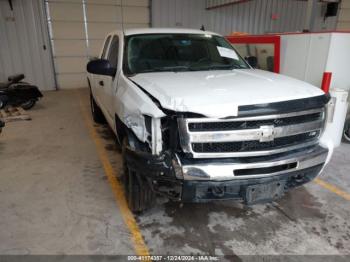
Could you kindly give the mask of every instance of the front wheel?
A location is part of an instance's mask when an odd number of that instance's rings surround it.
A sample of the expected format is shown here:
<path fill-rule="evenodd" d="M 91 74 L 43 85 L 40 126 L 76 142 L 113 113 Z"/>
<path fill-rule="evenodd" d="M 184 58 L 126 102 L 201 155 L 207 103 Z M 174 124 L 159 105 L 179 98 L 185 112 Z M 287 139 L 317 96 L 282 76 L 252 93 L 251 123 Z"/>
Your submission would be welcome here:
<path fill-rule="evenodd" d="M 19 105 L 25 110 L 28 110 L 34 107 L 36 103 L 36 100 L 35 99 L 31 99 L 29 100 L 24 102 Z"/>
<path fill-rule="evenodd" d="M 139 170 L 141 170 L 141 167 L 133 166 L 129 166 L 126 160 L 126 148 L 128 145 L 128 140 L 126 137 L 123 142 L 122 152 L 123 160 L 123 178 L 122 176 L 124 187 L 126 200 L 131 211 L 135 213 L 140 213 L 154 206 L 156 198 L 155 194 L 148 183 L 147 179 L 143 175 Z"/>
<path fill-rule="evenodd" d="M 5 99 L 2 99 L 0 96 L 0 109 L 1 109 L 5 108 L 6 104 Z"/>

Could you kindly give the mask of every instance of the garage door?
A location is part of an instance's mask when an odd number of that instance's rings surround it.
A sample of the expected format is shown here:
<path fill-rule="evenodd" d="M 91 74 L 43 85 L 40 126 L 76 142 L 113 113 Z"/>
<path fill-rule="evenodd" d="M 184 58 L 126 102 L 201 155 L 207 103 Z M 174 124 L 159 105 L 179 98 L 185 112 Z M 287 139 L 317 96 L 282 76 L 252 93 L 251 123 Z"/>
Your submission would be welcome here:
<path fill-rule="evenodd" d="M 23 73 L 26 77 L 25 81 L 29 82 L 36 85 L 42 90 L 55 90 L 54 71 L 52 61 L 49 38 L 45 16 L 45 6 L 41 0 L 24 0 L 8 1 L 0 0 L 0 81 L 6 81 L 9 75 L 14 74 Z"/>
<path fill-rule="evenodd" d="M 150 27 L 149 0 L 50 0 L 46 0 L 47 12 L 51 41 L 53 49 L 55 69 L 58 86 L 60 89 L 85 87 L 87 86 L 85 68 L 90 56 L 95 58 L 98 54 L 104 38 L 107 33 L 114 30 L 122 29 L 122 23 L 125 28 Z"/>

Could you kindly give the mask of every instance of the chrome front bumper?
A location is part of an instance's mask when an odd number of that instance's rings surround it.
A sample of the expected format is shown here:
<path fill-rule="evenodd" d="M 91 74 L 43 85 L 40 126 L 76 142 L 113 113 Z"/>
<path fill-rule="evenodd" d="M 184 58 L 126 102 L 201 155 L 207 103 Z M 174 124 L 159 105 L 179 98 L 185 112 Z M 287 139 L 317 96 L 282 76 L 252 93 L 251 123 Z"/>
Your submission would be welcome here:
<path fill-rule="evenodd" d="M 222 161 L 210 159 L 207 163 L 203 163 L 203 162 L 191 164 L 181 163 L 181 161 L 178 157 L 179 164 L 184 180 L 193 181 L 220 181 L 259 178 L 263 178 L 286 174 L 325 164 L 328 154 L 328 150 L 320 146 L 316 146 L 308 150 L 304 150 L 300 152 L 290 153 L 278 157 L 252 162 L 246 161 L 232 162 Z M 250 173 L 247 175 L 240 175 L 243 173 Z"/>

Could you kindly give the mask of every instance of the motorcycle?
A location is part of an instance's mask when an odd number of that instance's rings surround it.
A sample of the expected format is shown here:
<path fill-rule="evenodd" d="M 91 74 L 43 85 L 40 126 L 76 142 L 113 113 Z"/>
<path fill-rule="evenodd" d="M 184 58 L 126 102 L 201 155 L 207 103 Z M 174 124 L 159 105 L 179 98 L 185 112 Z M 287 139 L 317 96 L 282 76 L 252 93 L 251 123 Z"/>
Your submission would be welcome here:
<path fill-rule="evenodd" d="M 26 77 L 22 74 L 19 74 L 8 77 L 8 82 L 0 83 L 0 110 L 7 106 L 19 106 L 26 110 L 30 110 L 43 95 L 36 86 L 30 84 L 22 81 Z"/>

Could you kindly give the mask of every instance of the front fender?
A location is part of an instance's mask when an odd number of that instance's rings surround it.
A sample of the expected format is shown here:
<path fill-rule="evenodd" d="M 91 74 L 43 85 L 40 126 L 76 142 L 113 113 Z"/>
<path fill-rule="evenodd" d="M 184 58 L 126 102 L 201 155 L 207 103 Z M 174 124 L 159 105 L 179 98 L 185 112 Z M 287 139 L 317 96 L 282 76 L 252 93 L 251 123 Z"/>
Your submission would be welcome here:
<path fill-rule="evenodd" d="M 159 109 L 149 96 L 145 93 L 135 84 L 122 74 L 120 74 L 120 78 L 118 82 L 114 104 L 116 113 L 121 122 L 134 133 L 137 138 L 142 142 L 147 142 L 149 143 L 153 153 L 156 154 L 160 152 L 161 148 L 159 145 L 161 139 L 159 139 L 160 131 L 160 119 L 165 116 L 165 113 Z M 151 129 L 147 131 L 145 120 L 145 116 L 151 117 L 152 121 Z M 157 137 L 153 136 L 157 133 Z"/>

